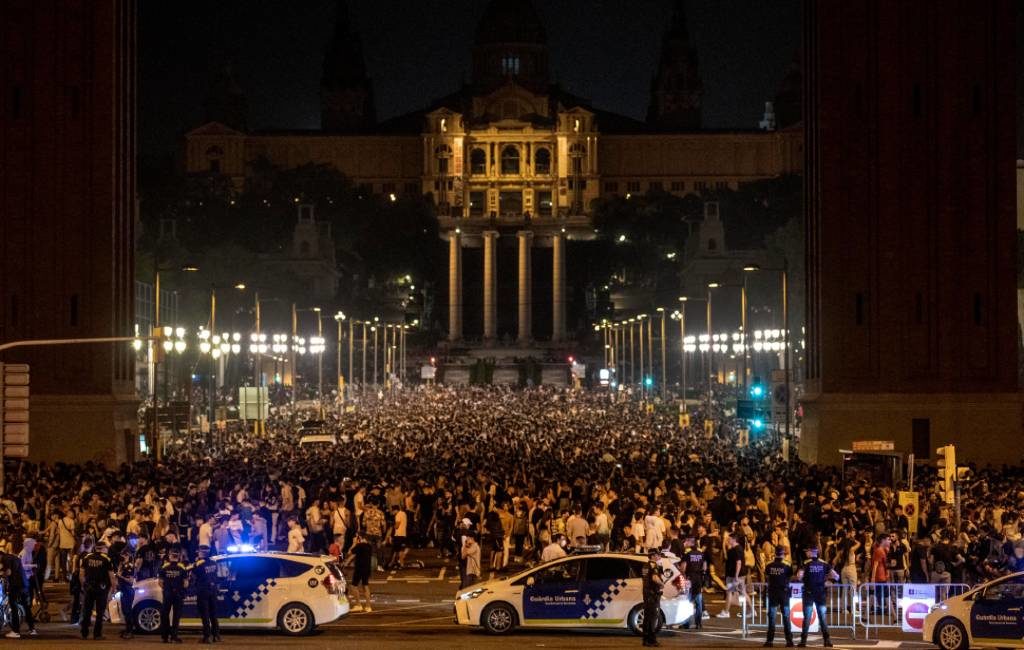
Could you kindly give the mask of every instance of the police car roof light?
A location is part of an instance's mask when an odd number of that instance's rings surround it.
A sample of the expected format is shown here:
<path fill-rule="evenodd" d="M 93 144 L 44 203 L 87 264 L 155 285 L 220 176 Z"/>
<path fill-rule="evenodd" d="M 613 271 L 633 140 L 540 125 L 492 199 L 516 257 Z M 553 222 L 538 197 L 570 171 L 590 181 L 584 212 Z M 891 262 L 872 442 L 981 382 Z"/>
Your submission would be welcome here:
<path fill-rule="evenodd" d="M 241 544 L 237 545 L 230 545 L 226 547 L 226 552 L 230 554 L 237 553 L 251 553 L 256 551 L 255 547 L 249 544 Z"/>

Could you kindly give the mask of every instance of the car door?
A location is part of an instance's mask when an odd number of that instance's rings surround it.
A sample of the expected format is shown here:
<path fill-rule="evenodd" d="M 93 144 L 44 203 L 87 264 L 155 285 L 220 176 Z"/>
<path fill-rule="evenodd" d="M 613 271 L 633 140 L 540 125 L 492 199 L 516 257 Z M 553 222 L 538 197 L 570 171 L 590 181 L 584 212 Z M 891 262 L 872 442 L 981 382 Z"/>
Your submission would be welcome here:
<path fill-rule="evenodd" d="M 581 607 L 580 580 L 584 562 L 582 558 L 573 558 L 546 565 L 532 573 L 523 580 L 523 607 L 524 625 L 533 625 L 542 626 L 579 624 L 585 610 Z"/>
<path fill-rule="evenodd" d="M 221 577 L 221 591 L 222 597 L 218 599 L 218 613 L 226 623 L 244 626 L 252 625 L 256 626 L 273 623 L 275 613 L 270 611 L 267 595 L 270 589 L 276 586 L 279 570 L 277 559 L 257 556 L 237 556 L 218 560 L 218 573 Z"/>
<path fill-rule="evenodd" d="M 582 616 L 586 624 L 600 626 L 622 626 L 630 610 L 638 603 L 642 602 L 642 583 L 640 575 L 640 563 L 626 558 L 614 557 L 588 557 L 586 561 L 585 572 L 580 591 L 581 597 Z"/>
<path fill-rule="evenodd" d="M 970 622 L 971 634 L 976 642 L 1000 646 L 1009 641 L 1024 642 L 1024 581 L 1018 576 L 988 586 L 975 597 L 970 612 Z"/>

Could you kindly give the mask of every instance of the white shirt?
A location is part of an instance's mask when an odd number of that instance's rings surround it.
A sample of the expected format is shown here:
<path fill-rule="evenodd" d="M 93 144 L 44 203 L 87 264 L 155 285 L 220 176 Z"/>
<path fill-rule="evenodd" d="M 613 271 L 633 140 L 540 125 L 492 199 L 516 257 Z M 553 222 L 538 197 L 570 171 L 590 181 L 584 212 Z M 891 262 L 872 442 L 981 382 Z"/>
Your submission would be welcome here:
<path fill-rule="evenodd" d="M 544 547 L 542 552 L 541 559 L 542 562 L 546 562 L 565 557 L 567 555 L 564 549 L 557 542 L 553 542 Z"/>
<path fill-rule="evenodd" d="M 304 549 L 304 544 L 305 538 L 300 527 L 295 525 L 288 533 L 288 543 L 287 552 L 292 553 L 302 552 Z"/>
<path fill-rule="evenodd" d="M 644 544 L 648 548 L 660 548 L 663 540 L 663 522 L 660 517 L 652 515 L 647 515 L 644 520 L 645 538 Z"/>
<path fill-rule="evenodd" d="M 407 537 L 407 515 L 403 510 L 399 510 L 395 516 L 394 533 L 392 534 L 396 537 Z"/>

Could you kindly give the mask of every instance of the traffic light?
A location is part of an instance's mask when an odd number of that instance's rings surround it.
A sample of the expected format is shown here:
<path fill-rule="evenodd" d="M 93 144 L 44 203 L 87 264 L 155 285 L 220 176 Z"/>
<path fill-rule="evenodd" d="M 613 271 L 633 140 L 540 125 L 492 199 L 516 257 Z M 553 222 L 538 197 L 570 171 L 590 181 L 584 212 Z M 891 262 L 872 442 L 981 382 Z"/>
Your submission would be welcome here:
<path fill-rule="evenodd" d="M 939 475 L 942 481 L 943 498 L 946 503 L 953 503 L 955 499 L 954 492 L 954 485 L 957 475 L 955 452 L 955 447 L 952 445 L 946 445 L 935 450 L 938 456 L 937 464 Z"/>
<path fill-rule="evenodd" d="M 763 419 L 759 418 L 756 418 L 750 421 L 751 428 L 755 431 L 762 431 L 765 425 Z"/>
<path fill-rule="evenodd" d="M 653 386 L 653 378 L 650 376 L 648 376 L 644 378 L 644 383 L 645 387 L 649 388 Z"/>
<path fill-rule="evenodd" d="M 0 401 L 0 428 L 2 430 L 3 457 L 26 458 L 29 454 L 29 393 L 30 377 L 28 364 L 0 364 L 0 393 L 3 397 Z"/>
<path fill-rule="evenodd" d="M 762 399 L 765 395 L 765 387 L 760 377 L 754 377 L 752 385 L 750 386 L 749 393 L 751 398 L 757 400 Z"/>

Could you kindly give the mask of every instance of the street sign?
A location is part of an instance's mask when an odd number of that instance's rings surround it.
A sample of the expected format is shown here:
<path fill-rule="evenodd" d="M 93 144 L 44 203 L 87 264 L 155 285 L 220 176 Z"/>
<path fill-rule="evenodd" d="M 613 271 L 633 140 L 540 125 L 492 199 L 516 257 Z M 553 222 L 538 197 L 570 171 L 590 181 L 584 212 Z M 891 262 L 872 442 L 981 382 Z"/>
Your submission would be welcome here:
<path fill-rule="evenodd" d="M 909 532 L 911 536 L 916 535 L 919 518 L 919 508 L 918 504 L 919 494 L 916 492 L 900 491 L 898 494 L 898 502 L 903 508 L 904 514 L 908 519 Z"/>
<path fill-rule="evenodd" d="M 28 364 L 0 364 L 0 425 L 2 432 L 3 457 L 25 458 L 29 455 L 30 377 L 30 369 Z"/>
<path fill-rule="evenodd" d="M 250 421 L 258 420 L 263 421 L 267 418 L 269 412 L 268 387 L 239 387 L 239 409 L 240 417 L 245 420 Z"/>
<path fill-rule="evenodd" d="M 804 617 L 805 613 L 803 608 L 802 591 L 804 586 L 800 583 L 791 583 L 790 588 L 790 619 L 792 627 L 797 630 L 801 630 L 804 622 Z M 819 623 L 816 610 L 812 607 L 809 613 L 810 620 L 808 632 L 816 634 L 819 630 Z"/>
<path fill-rule="evenodd" d="M 920 633 L 923 627 L 924 620 L 936 602 L 936 586 L 932 584 L 905 584 L 902 590 L 902 596 L 899 600 L 899 607 L 903 614 L 901 623 L 902 631 L 909 633 Z"/>
<path fill-rule="evenodd" d="M 891 440 L 861 440 L 852 442 L 852 451 L 857 452 L 889 452 L 894 451 L 895 443 Z"/>

